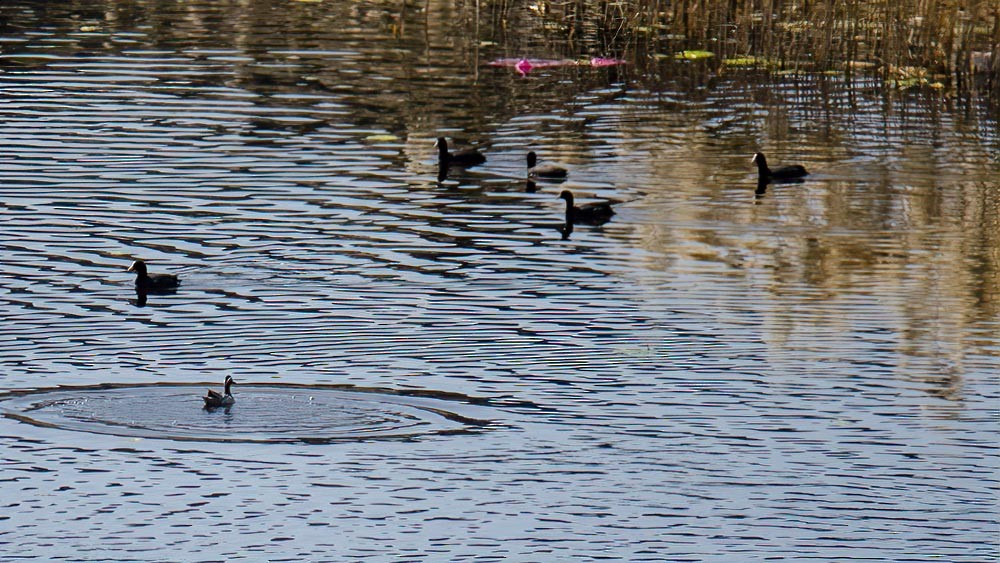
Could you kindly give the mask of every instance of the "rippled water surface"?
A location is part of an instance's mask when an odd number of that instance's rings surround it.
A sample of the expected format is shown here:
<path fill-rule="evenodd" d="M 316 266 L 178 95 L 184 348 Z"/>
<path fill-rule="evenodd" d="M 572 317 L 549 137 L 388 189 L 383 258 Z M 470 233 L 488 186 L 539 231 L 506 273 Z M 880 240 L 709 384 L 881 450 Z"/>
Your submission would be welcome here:
<path fill-rule="evenodd" d="M 468 400 L 454 401 L 374 390 L 326 386 L 273 385 L 241 387 L 239 405 L 214 406 L 198 397 L 202 391 L 199 387 L 173 385 L 107 386 L 56 389 L 13 393 L 12 398 L 2 403 L 7 417 L 38 426 L 131 437 L 204 442 L 300 443 L 316 444 L 383 439 L 409 439 L 438 434 L 454 434 L 488 428 L 492 422 L 455 411 L 468 411 Z"/>
<path fill-rule="evenodd" d="M 0 277 L 0 483 L 0 560 L 342 560 L 693 561 L 811 560 L 984 561 L 998 558 L 997 376 L 1000 359 L 1000 138 L 995 117 L 983 103 L 935 92 L 884 92 L 874 83 L 833 76 L 772 76 L 738 68 L 719 75 L 668 59 L 647 64 L 591 45 L 552 44 L 529 25 L 510 41 L 477 41 L 466 10 L 444 3 L 394 6 L 362 2 L 52 2 L 13 0 L 0 5 L 0 196 L 3 273 Z M 434 138 L 481 146 L 488 162 L 438 182 Z M 558 58 L 574 56 L 623 56 L 628 64 L 599 68 L 569 65 L 519 73 L 487 62 L 504 57 Z M 769 186 L 759 194 L 749 156 L 763 149 L 774 164 L 801 163 L 813 173 L 804 183 Z M 563 188 L 583 202 L 612 200 L 617 213 L 606 225 L 563 229 Z M 139 299 L 126 269 L 135 258 L 182 279 L 178 292 Z M 230 375 L 245 384 L 229 412 L 201 410 L 202 384 Z M 67 388 L 25 422 L 26 391 L 86 385 L 105 393 L 88 405 Z M 525 152 L 571 169 L 563 184 L 525 182 Z M 138 420 L 143 431 L 101 432 L 94 425 L 128 427 Z M 329 386 L 383 389 L 385 394 L 352 394 Z M 325 439 L 272 440 L 268 432 Z"/>

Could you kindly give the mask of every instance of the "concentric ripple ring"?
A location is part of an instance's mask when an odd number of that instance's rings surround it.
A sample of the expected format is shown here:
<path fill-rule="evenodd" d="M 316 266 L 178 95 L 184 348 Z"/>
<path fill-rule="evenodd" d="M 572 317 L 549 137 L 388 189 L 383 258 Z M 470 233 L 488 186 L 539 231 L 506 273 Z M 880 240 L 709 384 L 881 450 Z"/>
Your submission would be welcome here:
<path fill-rule="evenodd" d="M 413 439 L 423 436 L 477 432 L 494 425 L 483 400 L 450 393 L 414 392 L 332 385 L 242 384 L 236 390 L 237 403 L 232 408 L 204 409 L 201 397 L 212 384 L 105 384 L 100 386 L 70 387 L 11 392 L 0 396 L 0 410 L 3 416 L 38 426 L 121 436 L 189 441 L 275 443 L 325 443 L 390 439 Z"/>

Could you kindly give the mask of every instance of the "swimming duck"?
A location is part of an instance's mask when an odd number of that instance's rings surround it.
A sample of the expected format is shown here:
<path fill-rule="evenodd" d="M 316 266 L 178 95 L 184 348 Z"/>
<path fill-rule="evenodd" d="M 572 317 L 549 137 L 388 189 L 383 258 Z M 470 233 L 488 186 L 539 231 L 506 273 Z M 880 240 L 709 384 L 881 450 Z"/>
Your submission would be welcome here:
<path fill-rule="evenodd" d="M 537 155 L 533 150 L 527 153 L 528 178 L 556 179 L 563 179 L 567 177 L 567 170 L 562 167 L 554 165 L 547 165 L 537 166 Z"/>
<path fill-rule="evenodd" d="M 439 156 L 439 166 L 444 167 L 450 166 L 469 167 L 485 162 L 486 157 L 475 149 L 465 149 L 456 151 L 452 153 L 448 151 L 447 140 L 443 137 L 439 137 L 434 145 L 438 148 Z"/>
<path fill-rule="evenodd" d="M 231 387 L 235 382 L 231 376 L 226 376 L 224 384 L 224 394 L 221 394 L 214 390 L 209 389 L 203 399 L 205 403 L 205 408 L 226 407 L 231 406 L 236 402 L 231 392 Z"/>
<path fill-rule="evenodd" d="M 599 225 L 608 221 L 615 214 L 609 202 L 597 202 L 578 207 L 574 205 L 574 195 L 568 190 L 563 190 L 559 197 L 565 200 L 567 205 L 566 210 L 566 224 L 586 224 Z"/>
<path fill-rule="evenodd" d="M 180 282 L 178 276 L 173 274 L 155 274 L 151 275 L 147 273 L 147 265 L 141 260 L 135 260 L 130 266 L 127 271 L 137 273 L 135 284 L 137 292 L 142 293 L 171 292 L 176 289 Z"/>
<path fill-rule="evenodd" d="M 771 181 L 781 181 L 796 180 L 808 175 L 808 173 L 804 167 L 800 165 L 793 165 L 781 167 L 773 170 L 768 167 L 764 154 L 760 152 L 756 152 L 751 162 L 757 165 L 759 174 L 758 181 L 759 183 Z"/>

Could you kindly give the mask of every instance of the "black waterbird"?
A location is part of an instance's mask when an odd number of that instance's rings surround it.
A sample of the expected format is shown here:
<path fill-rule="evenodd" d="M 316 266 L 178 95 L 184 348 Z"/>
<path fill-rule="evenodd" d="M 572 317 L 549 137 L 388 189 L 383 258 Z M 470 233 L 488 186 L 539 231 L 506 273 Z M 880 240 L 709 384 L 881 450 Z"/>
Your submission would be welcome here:
<path fill-rule="evenodd" d="M 764 154 L 760 152 L 756 152 L 751 162 L 756 164 L 758 169 L 758 183 L 790 181 L 795 182 L 808 175 L 807 169 L 800 165 L 791 165 L 773 169 L 769 168 Z"/>
<path fill-rule="evenodd" d="M 600 225 L 610 220 L 614 213 L 610 203 L 606 202 L 597 202 L 584 205 L 579 207 L 574 205 L 574 195 L 568 190 L 563 190 L 559 197 L 566 201 L 566 225 L 581 224 Z"/>
<path fill-rule="evenodd" d="M 231 386 L 236 383 L 231 376 L 226 376 L 224 383 L 224 395 L 214 390 L 209 389 L 203 399 L 205 403 L 205 408 L 228 407 L 232 406 L 236 402 L 231 392 Z"/>
<path fill-rule="evenodd" d="M 439 166 L 444 167 L 450 166 L 469 167 L 481 164 L 487 160 L 485 156 L 477 150 L 473 148 L 454 151 L 449 153 L 447 141 L 444 137 L 439 137 L 435 144 L 438 149 L 439 162 Z"/>
<path fill-rule="evenodd" d="M 127 271 L 136 273 L 136 277 L 135 284 L 137 292 L 141 294 L 171 292 L 176 290 L 180 282 L 178 276 L 174 274 L 148 274 L 145 262 L 141 260 L 135 260 L 130 266 Z"/>

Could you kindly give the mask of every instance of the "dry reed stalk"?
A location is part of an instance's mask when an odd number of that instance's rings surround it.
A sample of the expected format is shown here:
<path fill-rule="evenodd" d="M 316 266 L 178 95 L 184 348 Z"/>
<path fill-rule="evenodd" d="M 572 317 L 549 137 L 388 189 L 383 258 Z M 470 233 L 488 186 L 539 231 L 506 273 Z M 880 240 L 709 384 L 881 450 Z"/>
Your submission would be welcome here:
<path fill-rule="evenodd" d="M 488 4 L 494 25 L 506 26 L 517 12 L 538 14 L 550 24 L 542 32 L 562 35 L 561 39 L 576 44 L 599 45 L 614 52 L 605 55 L 637 52 L 673 54 L 685 50 L 707 50 L 716 54 L 713 64 L 721 65 L 724 58 L 752 56 L 770 68 L 781 70 L 842 71 L 848 79 L 861 68 L 876 66 L 883 81 L 894 85 L 935 84 L 960 90 L 971 88 L 975 82 L 985 83 L 991 95 L 1000 97 L 993 85 L 1000 84 L 1000 7 L 992 0 L 491 0 Z"/>

